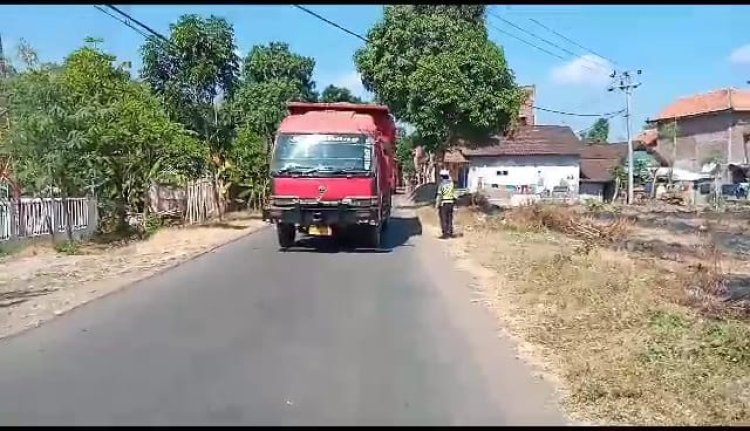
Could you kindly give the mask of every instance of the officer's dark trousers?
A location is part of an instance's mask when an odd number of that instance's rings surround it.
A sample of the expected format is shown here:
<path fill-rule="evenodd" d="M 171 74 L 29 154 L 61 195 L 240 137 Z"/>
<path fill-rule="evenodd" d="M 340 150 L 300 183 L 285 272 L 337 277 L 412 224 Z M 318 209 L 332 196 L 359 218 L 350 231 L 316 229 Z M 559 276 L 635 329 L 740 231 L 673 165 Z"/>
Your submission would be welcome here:
<path fill-rule="evenodd" d="M 439 208 L 439 215 L 442 232 L 443 236 L 453 236 L 453 221 L 454 203 L 442 203 Z"/>

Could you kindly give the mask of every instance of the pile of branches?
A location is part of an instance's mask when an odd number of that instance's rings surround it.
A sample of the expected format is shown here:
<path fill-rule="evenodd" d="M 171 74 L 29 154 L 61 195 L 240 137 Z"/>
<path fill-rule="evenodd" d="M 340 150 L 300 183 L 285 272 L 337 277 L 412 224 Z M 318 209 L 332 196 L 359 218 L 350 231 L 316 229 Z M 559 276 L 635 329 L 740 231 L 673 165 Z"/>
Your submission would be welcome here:
<path fill-rule="evenodd" d="M 670 205 L 680 206 L 684 206 L 685 202 L 684 198 L 681 193 L 675 192 L 668 192 L 660 197 L 661 201 L 666 203 Z"/>
<path fill-rule="evenodd" d="M 632 226 L 632 222 L 625 218 L 618 218 L 610 223 L 597 222 L 592 218 L 583 215 L 571 208 L 557 205 L 547 205 L 535 203 L 531 205 L 517 207 L 506 213 L 506 222 L 514 227 L 530 230 L 541 231 L 545 230 L 554 231 L 594 244 L 609 244 L 623 241 L 627 236 Z"/>

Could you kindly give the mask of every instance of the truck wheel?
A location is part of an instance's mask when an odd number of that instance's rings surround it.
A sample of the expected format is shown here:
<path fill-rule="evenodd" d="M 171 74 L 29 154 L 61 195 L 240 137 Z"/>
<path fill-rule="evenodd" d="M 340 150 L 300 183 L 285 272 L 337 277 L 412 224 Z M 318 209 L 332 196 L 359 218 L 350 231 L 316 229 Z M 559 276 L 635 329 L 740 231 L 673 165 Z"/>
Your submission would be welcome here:
<path fill-rule="evenodd" d="M 279 223 L 276 228 L 279 246 L 282 248 L 288 248 L 294 246 L 296 233 L 294 224 L 289 224 Z"/>
<path fill-rule="evenodd" d="M 367 242 L 369 247 L 377 249 L 381 248 L 381 232 L 382 234 L 381 224 L 376 226 L 368 226 L 366 229 L 366 236 Z"/>

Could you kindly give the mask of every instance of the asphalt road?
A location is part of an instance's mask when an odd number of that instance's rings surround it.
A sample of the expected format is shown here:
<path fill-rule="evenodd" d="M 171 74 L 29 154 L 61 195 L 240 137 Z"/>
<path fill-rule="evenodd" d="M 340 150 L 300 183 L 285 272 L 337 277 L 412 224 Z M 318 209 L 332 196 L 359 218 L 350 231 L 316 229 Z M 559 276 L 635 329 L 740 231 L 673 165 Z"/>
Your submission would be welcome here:
<path fill-rule="evenodd" d="M 481 304 L 473 303 L 469 277 L 453 270 L 438 240 L 424 234 L 415 216 L 403 208 L 396 213 L 381 251 L 346 251 L 326 241 L 315 241 L 289 251 L 278 251 L 272 228 L 260 231 L 170 271 L 86 305 L 27 333 L 0 341 L 0 425 L 448 425 L 565 424 L 556 408 L 551 389 L 516 358 L 511 344 L 499 336 L 495 321 Z"/>

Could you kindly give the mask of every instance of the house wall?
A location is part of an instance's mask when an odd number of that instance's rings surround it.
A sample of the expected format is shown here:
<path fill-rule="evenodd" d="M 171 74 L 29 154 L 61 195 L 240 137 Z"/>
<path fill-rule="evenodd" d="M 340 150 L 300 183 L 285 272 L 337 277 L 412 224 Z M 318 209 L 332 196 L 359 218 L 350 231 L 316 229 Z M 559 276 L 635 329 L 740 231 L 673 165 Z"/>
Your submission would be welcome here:
<path fill-rule="evenodd" d="M 563 181 L 568 184 L 571 190 L 577 193 L 579 183 L 580 169 L 579 156 L 546 155 L 544 156 L 513 156 L 491 157 L 472 157 L 469 161 L 468 186 L 471 192 L 477 192 L 480 178 L 486 189 L 493 188 L 494 184 L 501 188 L 505 186 L 540 186 L 537 191 L 551 190 Z"/>
<path fill-rule="evenodd" d="M 720 113 L 703 115 L 694 117 L 681 118 L 676 121 L 678 130 L 676 152 L 672 139 L 660 136 L 658 140 L 659 152 L 669 160 L 674 160 L 674 167 L 694 171 L 699 171 L 707 160 L 718 156 L 722 163 L 747 163 L 750 159 L 750 148 L 746 148 L 743 141 L 743 132 L 750 132 L 750 113 L 742 112 L 724 112 Z M 658 122 L 660 127 L 673 122 L 667 120 Z"/>

